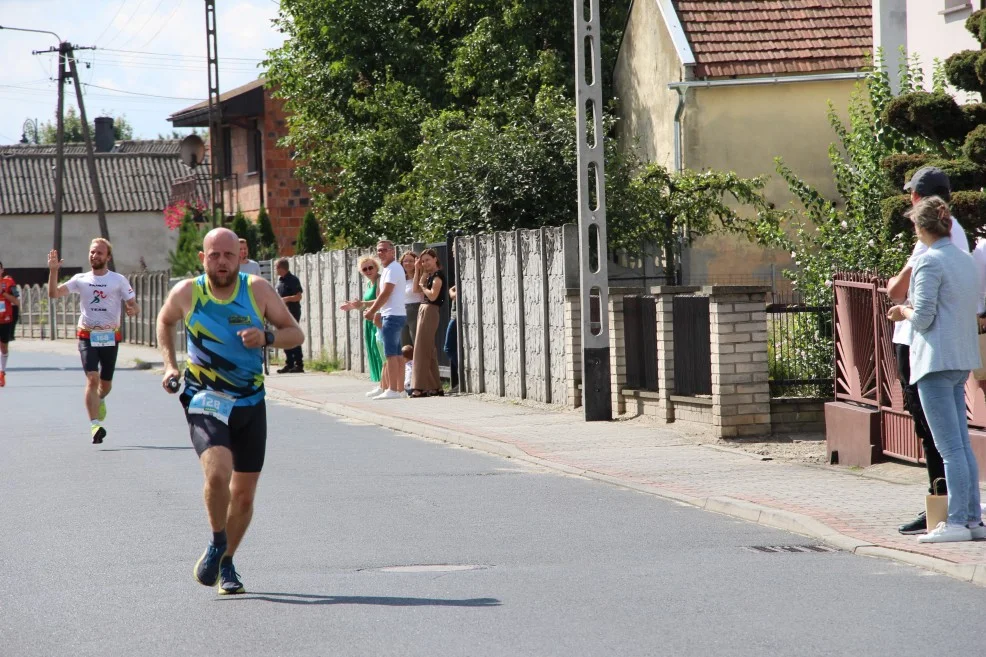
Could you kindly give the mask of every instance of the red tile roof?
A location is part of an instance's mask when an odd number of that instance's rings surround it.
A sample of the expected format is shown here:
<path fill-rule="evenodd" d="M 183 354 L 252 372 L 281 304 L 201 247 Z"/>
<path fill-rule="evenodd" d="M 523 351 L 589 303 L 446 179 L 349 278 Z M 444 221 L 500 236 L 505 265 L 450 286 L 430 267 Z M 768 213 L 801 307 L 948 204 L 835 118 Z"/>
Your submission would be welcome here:
<path fill-rule="evenodd" d="M 695 75 L 700 78 L 789 74 L 804 74 L 861 69 L 866 64 L 865 55 L 872 52 L 873 37 L 871 0 L 675 0 L 674 5 L 696 60 Z"/>

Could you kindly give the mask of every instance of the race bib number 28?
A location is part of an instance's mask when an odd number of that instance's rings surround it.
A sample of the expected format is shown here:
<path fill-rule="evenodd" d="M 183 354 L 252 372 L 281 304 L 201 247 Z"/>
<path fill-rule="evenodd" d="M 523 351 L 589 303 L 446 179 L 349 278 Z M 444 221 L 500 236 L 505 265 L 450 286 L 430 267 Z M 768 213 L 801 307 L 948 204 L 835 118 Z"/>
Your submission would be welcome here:
<path fill-rule="evenodd" d="M 218 392 L 206 390 L 202 390 L 195 394 L 190 401 L 188 408 L 188 414 L 210 415 L 228 425 L 229 417 L 234 407 L 235 401 L 232 397 Z"/>

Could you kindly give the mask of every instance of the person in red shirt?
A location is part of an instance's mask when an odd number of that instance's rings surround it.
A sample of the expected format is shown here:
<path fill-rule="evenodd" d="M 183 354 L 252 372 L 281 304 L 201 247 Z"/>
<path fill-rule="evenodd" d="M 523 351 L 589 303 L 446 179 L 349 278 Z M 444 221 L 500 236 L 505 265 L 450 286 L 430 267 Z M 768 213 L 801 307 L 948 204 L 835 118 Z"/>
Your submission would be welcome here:
<path fill-rule="evenodd" d="M 14 279 L 8 275 L 0 262 L 0 388 L 6 385 L 6 365 L 8 357 L 9 343 L 13 340 L 16 315 L 16 309 L 20 303 Z"/>

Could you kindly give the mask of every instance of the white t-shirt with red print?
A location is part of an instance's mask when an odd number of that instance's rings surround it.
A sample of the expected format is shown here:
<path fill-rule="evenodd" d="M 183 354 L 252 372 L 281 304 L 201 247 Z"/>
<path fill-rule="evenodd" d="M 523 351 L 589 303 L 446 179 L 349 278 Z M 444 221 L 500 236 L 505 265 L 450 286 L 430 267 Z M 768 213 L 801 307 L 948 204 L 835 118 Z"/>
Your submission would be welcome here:
<path fill-rule="evenodd" d="M 117 329 L 121 323 L 121 310 L 124 302 L 135 298 L 134 292 L 126 277 L 111 270 L 98 277 L 92 271 L 74 275 L 66 284 L 68 291 L 80 294 L 80 303 L 81 315 L 79 321 L 79 328 L 87 330 L 104 330 Z"/>

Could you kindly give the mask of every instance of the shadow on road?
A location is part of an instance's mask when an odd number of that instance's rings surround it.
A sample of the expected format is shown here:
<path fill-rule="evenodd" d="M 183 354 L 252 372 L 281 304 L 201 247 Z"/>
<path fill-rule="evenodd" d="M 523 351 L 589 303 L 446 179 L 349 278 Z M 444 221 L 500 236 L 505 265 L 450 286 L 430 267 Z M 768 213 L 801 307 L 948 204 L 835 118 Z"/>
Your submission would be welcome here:
<path fill-rule="evenodd" d="M 130 451 L 137 450 L 163 450 L 167 451 L 174 450 L 190 450 L 194 448 L 191 446 L 123 446 L 125 447 L 118 448 L 102 449 L 97 451 L 106 452 Z"/>
<path fill-rule="evenodd" d="M 406 606 L 410 607 L 421 606 L 480 607 L 500 606 L 501 602 L 496 598 L 450 599 L 443 599 L 367 596 L 330 596 L 303 594 L 262 592 L 249 592 L 245 595 L 220 597 L 216 601 L 237 600 L 259 600 L 277 603 L 300 605 L 321 605 L 340 604 L 394 606 Z"/>
<path fill-rule="evenodd" d="M 67 367 L 8 367 L 6 370 L 7 373 L 14 372 L 26 372 L 24 373 L 37 372 L 68 371 L 82 371 L 81 365 Z M 116 367 L 114 371 L 147 371 L 147 367 Z"/>

